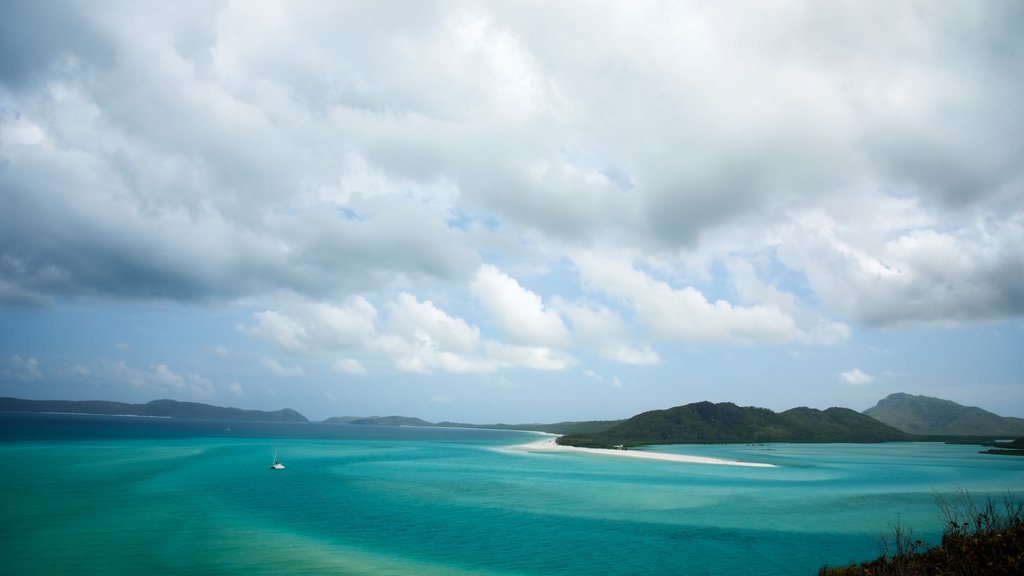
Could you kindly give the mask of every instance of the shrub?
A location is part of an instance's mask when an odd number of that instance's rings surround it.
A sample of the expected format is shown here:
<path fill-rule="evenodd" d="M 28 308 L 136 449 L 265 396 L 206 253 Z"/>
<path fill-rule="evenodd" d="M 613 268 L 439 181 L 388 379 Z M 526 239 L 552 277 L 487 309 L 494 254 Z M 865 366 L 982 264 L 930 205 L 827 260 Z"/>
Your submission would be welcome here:
<path fill-rule="evenodd" d="M 922 542 L 913 539 L 913 532 L 898 520 L 891 527 L 892 537 L 882 537 L 881 554 L 876 560 L 841 568 L 822 567 L 818 576 L 1016 576 L 1024 573 L 1024 504 L 1009 493 L 1004 496 L 1002 503 L 998 506 L 989 496 L 980 504 L 965 490 L 957 490 L 951 499 L 937 494 L 936 501 L 945 524 L 941 545 L 925 550 Z"/>

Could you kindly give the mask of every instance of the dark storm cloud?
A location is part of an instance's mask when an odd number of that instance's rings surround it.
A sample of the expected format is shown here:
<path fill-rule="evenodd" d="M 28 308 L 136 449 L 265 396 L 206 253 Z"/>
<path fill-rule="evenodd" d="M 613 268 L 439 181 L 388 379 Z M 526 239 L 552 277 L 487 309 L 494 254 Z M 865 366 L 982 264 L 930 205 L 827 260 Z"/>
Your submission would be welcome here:
<path fill-rule="evenodd" d="M 66 1 L 17 1 L 5 3 L 0 14 L 0 85 L 9 87 L 19 87 L 34 80 L 42 80 L 55 68 L 73 66 L 76 61 L 88 61 L 94 64 L 104 64 L 114 57 L 114 47 L 87 15 L 90 2 Z"/>

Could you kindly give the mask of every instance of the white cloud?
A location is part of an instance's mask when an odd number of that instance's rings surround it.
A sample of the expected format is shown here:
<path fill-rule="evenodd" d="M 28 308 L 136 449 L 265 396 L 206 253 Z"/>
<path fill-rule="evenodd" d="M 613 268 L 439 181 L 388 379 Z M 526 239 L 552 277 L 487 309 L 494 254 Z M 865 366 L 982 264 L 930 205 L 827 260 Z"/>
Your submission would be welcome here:
<path fill-rule="evenodd" d="M 762 342 L 781 342 L 798 338 L 800 333 L 793 318 L 771 305 L 736 306 L 724 300 L 710 302 L 701 292 L 690 286 L 678 289 L 663 281 L 656 280 L 644 272 L 636 269 L 628 260 L 589 253 L 580 253 L 573 258 L 583 282 L 592 291 L 605 294 L 621 302 L 634 311 L 638 318 L 660 338 L 685 341 L 713 341 L 743 343 Z"/>
<path fill-rule="evenodd" d="M 301 323 L 279 312 L 271 310 L 267 310 L 253 315 L 255 323 L 252 327 L 242 325 L 238 326 L 239 331 L 248 335 L 257 337 L 270 342 L 282 351 L 294 354 L 309 354 L 312 343 L 305 328 Z"/>
<path fill-rule="evenodd" d="M 847 383 L 853 385 L 862 385 L 869 384 L 875 381 L 875 378 L 871 375 L 864 372 L 857 368 L 841 373 L 840 378 Z"/>
<path fill-rule="evenodd" d="M 780 290 L 776 286 L 767 284 L 760 279 L 754 265 L 750 261 L 729 257 L 724 263 L 741 302 L 751 305 L 766 304 L 774 307 L 792 317 L 799 327 L 800 333 L 798 338 L 804 342 L 831 345 L 847 339 L 850 334 L 850 329 L 845 323 L 832 320 L 800 303 L 793 294 Z"/>
<path fill-rule="evenodd" d="M 561 371 L 572 367 L 577 363 L 576 359 L 566 352 L 553 348 L 541 346 L 512 345 L 488 341 L 484 343 L 484 351 L 490 357 L 502 368 L 509 368 L 519 366 L 532 369 Z"/>
<path fill-rule="evenodd" d="M 240 324 L 236 327 L 240 332 L 260 339 L 273 345 L 278 349 L 289 354 L 305 356 L 324 351 L 342 350 L 360 346 L 367 339 L 372 337 L 375 331 L 376 310 L 364 297 L 351 297 L 340 306 L 320 302 L 294 301 L 286 304 L 285 311 L 269 310 L 253 314 L 254 323 L 248 326 Z"/>
<path fill-rule="evenodd" d="M 360 363 L 356 360 L 351 358 L 344 358 L 336 361 L 332 366 L 332 370 L 338 373 L 352 375 L 364 375 L 368 373 L 367 369 Z"/>
<path fill-rule="evenodd" d="M 158 364 L 151 367 L 150 375 L 153 380 L 173 388 L 184 388 L 184 379 L 179 375 L 175 373 L 164 364 Z"/>
<path fill-rule="evenodd" d="M 515 341 L 520 343 L 558 345 L 567 339 L 567 330 L 557 311 L 545 306 L 541 297 L 535 293 L 522 287 L 515 279 L 505 274 L 492 265 L 484 264 L 478 271 L 476 277 L 470 286 L 473 294 L 479 300 L 498 323 Z"/>
<path fill-rule="evenodd" d="M 34 381 L 42 379 L 43 375 L 41 370 L 39 361 L 33 357 L 23 357 L 18 355 L 11 356 L 7 366 L 3 371 L 3 375 L 4 379 L 24 381 Z"/>
<path fill-rule="evenodd" d="M 1006 217 L 986 216 L 965 227 L 944 232 L 928 227 L 905 229 L 889 227 L 867 228 L 853 227 L 822 211 L 804 213 L 798 222 L 785 233 L 779 252 L 785 264 L 803 272 L 814 290 L 828 305 L 847 316 L 869 325 L 902 326 L 921 324 L 956 324 L 992 320 L 1006 313 L 1024 313 L 1024 286 L 1019 281 L 1024 272 L 1024 214 Z"/>
<path fill-rule="evenodd" d="M 391 335 L 396 335 L 424 350 L 432 350 L 462 354 L 468 354 L 478 350 L 481 338 L 479 328 L 470 325 L 463 319 L 450 316 L 429 300 L 420 301 L 410 293 L 401 293 L 396 300 L 388 305 L 389 316 L 387 320 Z"/>
<path fill-rule="evenodd" d="M 548 347 L 507 344 L 482 338 L 478 327 L 469 325 L 465 320 L 451 316 L 428 300 L 421 302 L 412 294 L 402 293 L 395 301 L 388 304 L 388 334 L 376 340 L 373 346 L 378 351 L 393 359 L 396 368 L 404 371 L 430 373 L 436 370 L 459 373 L 470 372 L 492 372 L 500 369 L 518 367 L 546 370 L 563 370 L 574 364 L 576 359 L 563 352 Z"/>
<path fill-rule="evenodd" d="M 268 357 L 264 357 L 261 361 L 261 365 L 270 372 L 275 375 L 284 378 L 294 378 L 303 377 L 305 372 L 301 365 L 286 366 L 281 364 L 275 359 Z"/>
<path fill-rule="evenodd" d="M 212 381 L 195 373 L 186 373 L 185 378 L 186 385 L 193 396 L 209 398 L 215 394 L 216 388 Z"/>
<path fill-rule="evenodd" d="M 160 395 L 176 398 L 186 398 L 209 399 L 216 393 L 216 386 L 213 381 L 197 373 L 191 372 L 180 374 L 164 363 L 154 364 L 145 369 L 136 368 L 121 360 L 112 363 L 108 362 L 104 363 L 100 376 L 111 379 L 148 392 L 154 395 Z M 87 373 L 92 375 L 92 370 Z"/>
<path fill-rule="evenodd" d="M 219 345 L 215 346 L 211 346 L 206 349 L 207 353 L 217 358 L 222 359 L 226 359 L 230 356 L 228 350 L 225 346 Z"/>
<path fill-rule="evenodd" d="M 646 344 L 634 345 L 628 341 L 628 328 L 620 316 L 608 307 L 584 301 L 569 302 L 557 297 L 553 302 L 553 307 L 559 310 L 572 324 L 575 339 L 584 346 L 594 350 L 604 357 L 620 363 L 647 366 L 661 364 L 661 358 L 655 350 Z"/>
<path fill-rule="evenodd" d="M 228 391 L 234 395 L 239 396 L 243 396 L 244 390 L 241 384 L 237 382 L 230 382 L 226 387 Z"/>
<path fill-rule="evenodd" d="M 165 364 L 157 364 L 150 367 L 149 371 L 141 376 L 147 382 L 156 389 L 165 391 L 190 394 L 191 396 L 207 398 L 212 397 L 215 391 L 215 387 L 212 381 L 195 373 L 177 374 Z"/>
<path fill-rule="evenodd" d="M 599 383 L 605 383 L 606 379 L 592 370 L 588 369 L 583 371 L 583 375 L 589 379 Z M 619 388 L 623 387 L 623 383 L 618 376 L 613 376 L 608 382 L 607 380 L 608 385 L 613 388 Z"/>

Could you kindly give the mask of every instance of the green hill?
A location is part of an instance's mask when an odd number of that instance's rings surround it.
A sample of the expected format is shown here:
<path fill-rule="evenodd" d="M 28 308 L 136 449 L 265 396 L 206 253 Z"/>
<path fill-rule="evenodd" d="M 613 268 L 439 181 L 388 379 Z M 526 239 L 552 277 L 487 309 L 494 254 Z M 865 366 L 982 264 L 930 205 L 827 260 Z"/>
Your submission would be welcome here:
<path fill-rule="evenodd" d="M 284 409 L 270 412 L 217 406 L 191 402 L 180 402 L 172 400 L 155 400 L 145 404 L 133 404 L 105 401 L 30 400 L 0 397 L 0 411 L 17 412 L 36 412 L 71 413 L 101 415 L 127 415 L 211 420 L 246 421 L 303 422 L 308 421 L 303 415 L 291 409 Z"/>
<path fill-rule="evenodd" d="M 830 408 L 824 411 L 802 407 L 779 413 L 763 408 L 738 406 L 732 403 L 701 402 L 673 408 L 642 413 L 604 431 L 590 434 L 574 434 L 561 437 L 558 443 L 577 446 L 591 447 L 634 446 L 656 444 L 775 442 L 827 443 L 832 442 L 880 442 L 912 439 L 910 435 L 849 409 L 841 408 Z"/>
<path fill-rule="evenodd" d="M 952 401 L 924 396 L 918 396 L 902 393 L 894 393 L 879 401 L 875 406 L 864 411 L 865 414 L 879 421 L 909 433 L 923 435 L 952 436 L 1003 436 L 1016 437 L 1024 435 L 1024 419 L 999 416 L 977 407 L 964 406 Z"/>

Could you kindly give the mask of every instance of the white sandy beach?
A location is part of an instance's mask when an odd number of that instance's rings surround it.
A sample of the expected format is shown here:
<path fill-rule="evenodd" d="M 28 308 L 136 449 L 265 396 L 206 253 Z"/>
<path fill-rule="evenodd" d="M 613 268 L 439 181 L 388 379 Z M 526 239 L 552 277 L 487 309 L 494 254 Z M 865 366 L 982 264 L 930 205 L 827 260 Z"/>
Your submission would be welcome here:
<path fill-rule="evenodd" d="M 663 453 L 640 450 L 628 450 L 585 448 L 559 445 L 555 442 L 557 437 L 552 436 L 538 441 L 511 447 L 514 449 L 529 452 L 551 452 L 555 451 L 587 453 L 619 457 L 645 459 L 687 463 L 738 466 L 749 467 L 776 467 L 772 464 L 749 462 L 676 454 Z"/>

